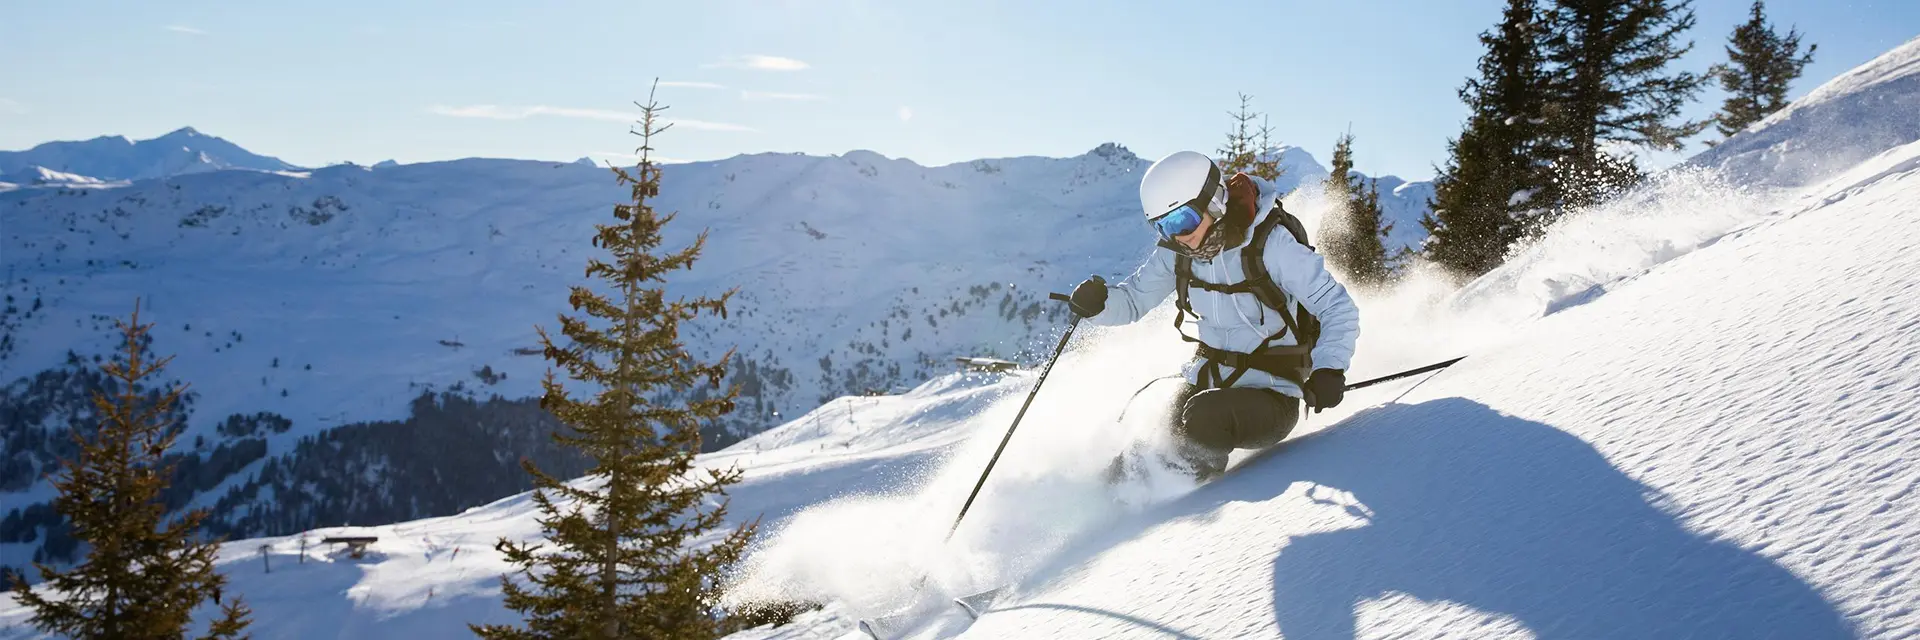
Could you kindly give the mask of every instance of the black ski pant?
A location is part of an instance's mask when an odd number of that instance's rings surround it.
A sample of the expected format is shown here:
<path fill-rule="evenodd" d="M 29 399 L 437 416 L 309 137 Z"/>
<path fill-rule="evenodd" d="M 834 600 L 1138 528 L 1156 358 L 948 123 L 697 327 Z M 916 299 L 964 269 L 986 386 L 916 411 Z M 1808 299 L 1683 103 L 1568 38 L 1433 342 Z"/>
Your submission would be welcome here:
<path fill-rule="evenodd" d="M 1231 451 L 1235 449 L 1263 449 L 1277 444 L 1287 436 L 1299 420 L 1301 408 L 1298 399 L 1265 387 L 1232 387 L 1200 390 L 1188 384 L 1173 405 L 1174 415 L 1168 416 L 1179 444 L 1179 454 L 1201 481 L 1210 480 L 1224 471 Z"/>

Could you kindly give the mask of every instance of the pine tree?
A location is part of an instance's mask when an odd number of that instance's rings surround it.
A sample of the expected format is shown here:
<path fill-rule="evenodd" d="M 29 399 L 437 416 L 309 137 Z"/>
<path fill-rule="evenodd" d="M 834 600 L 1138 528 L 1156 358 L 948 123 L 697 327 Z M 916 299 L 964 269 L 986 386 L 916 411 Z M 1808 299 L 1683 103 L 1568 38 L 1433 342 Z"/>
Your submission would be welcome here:
<path fill-rule="evenodd" d="M 1323 187 L 1327 198 L 1342 216 L 1354 194 L 1357 177 L 1353 175 L 1352 141 L 1354 136 L 1348 133 L 1338 138 L 1332 155 L 1329 174 L 1323 181 Z M 1322 218 L 1322 234 L 1337 230 L 1332 227 L 1339 224 L 1335 219 L 1341 216 L 1329 215 Z"/>
<path fill-rule="evenodd" d="M 1332 209 L 1323 218 L 1320 231 L 1321 246 L 1331 269 L 1351 286 L 1363 289 L 1378 288 L 1390 283 L 1394 275 L 1394 268 L 1385 249 L 1384 240 L 1393 225 L 1384 222 L 1378 199 L 1377 180 L 1364 188 L 1360 177 L 1353 172 L 1352 134 L 1345 134 L 1338 139 L 1332 159 L 1332 169 L 1323 186 Z"/>
<path fill-rule="evenodd" d="M 1784 107 L 1791 82 L 1799 77 L 1804 66 L 1810 62 L 1818 45 L 1809 44 L 1804 54 L 1800 53 L 1801 34 L 1791 29 L 1784 35 L 1778 33 L 1767 23 L 1762 0 L 1755 0 L 1751 7 L 1751 20 L 1733 30 L 1726 50 L 1730 62 L 1714 66 L 1711 74 L 1729 94 L 1715 118 L 1718 131 L 1727 138 Z"/>
<path fill-rule="evenodd" d="M 1596 203 L 1637 182 L 1642 175 L 1634 159 L 1606 150 L 1607 142 L 1674 151 L 1684 147 L 1684 139 L 1702 131 L 1710 121 L 1677 121 L 1681 108 L 1695 96 L 1708 77 L 1690 72 L 1667 73 L 1664 69 L 1691 49 L 1692 42 L 1680 43 L 1680 36 L 1696 22 L 1688 0 L 1555 0 L 1545 16 L 1546 30 L 1541 53 L 1554 67 L 1548 120 L 1554 135 L 1565 145 L 1557 160 L 1555 171 L 1561 203 L 1576 207 Z"/>
<path fill-rule="evenodd" d="M 1422 248 L 1427 260 L 1463 277 L 1475 277 L 1497 267 L 1532 211 L 1553 200 L 1549 162 L 1554 148 L 1543 127 L 1548 79 L 1538 47 L 1542 33 L 1536 0 L 1509 0 L 1500 26 L 1479 36 L 1486 49 L 1478 64 L 1479 77 L 1468 80 L 1457 93 L 1471 113 L 1461 136 L 1449 141 L 1449 160 L 1436 176 L 1430 210 L 1420 222 L 1430 235 Z"/>
<path fill-rule="evenodd" d="M 100 427 L 90 436 L 76 432 L 73 436 L 79 450 L 76 459 L 64 461 L 62 476 L 54 480 L 56 509 L 67 517 L 73 536 L 88 547 L 85 559 L 66 571 L 35 563 L 49 594 L 38 593 L 16 574 L 11 590 L 17 601 L 34 612 L 30 622 L 43 632 L 81 638 L 175 639 L 184 637 L 194 609 L 210 597 L 218 604 L 227 579 L 215 569 L 218 543 L 200 539 L 196 532 L 207 512 L 195 509 L 171 518 L 161 496 L 174 467 L 162 459 L 181 431 L 174 409 L 186 388 L 149 389 L 147 384 L 172 358 L 152 359 L 149 325 L 140 325 L 138 301 L 130 320 L 121 324 L 122 351 L 101 367 L 110 379 L 107 389 L 93 396 Z M 248 623 L 246 607 L 236 598 L 224 605 L 222 618 L 213 622 L 207 638 L 241 638 Z"/>
<path fill-rule="evenodd" d="M 690 268 L 705 242 L 705 231 L 687 247 L 656 256 L 664 226 L 676 216 L 657 214 L 648 199 L 658 196 L 662 168 L 650 159 L 653 137 L 671 126 L 656 126 L 661 108 L 651 96 L 641 107 L 639 162 L 634 170 L 614 168 L 619 184 L 630 186 L 631 202 L 613 206 L 614 224 L 600 224 L 592 244 L 611 253 L 613 262 L 591 259 L 585 273 L 610 289 L 610 295 L 585 286 L 572 286 L 569 302 L 582 316 L 560 315 L 560 328 L 571 342 L 563 347 L 539 330 L 545 357 L 579 383 L 598 392 L 590 399 L 573 397 L 550 370 L 544 380 L 542 406 L 576 431 L 552 436 L 561 444 L 581 449 L 593 462 L 587 474 L 599 482 L 568 484 L 524 463 L 538 487 L 532 496 L 546 540 L 521 544 L 502 538 L 496 545 L 526 583 L 503 576 L 504 605 L 525 615 L 526 628 L 504 625 L 470 625 L 483 638 L 602 638 L 703 639 L 719 637 L 727 622 L 715 604 L 722 574 L 737 562 L 758 523 L 740 526 L 707 547 L 689 547 L 725 525 L 725 488 L 741 478 L 738 469 L 697 471 L 693 463 L 701 446 L 700 425 L 731 411 L 738 389 L 664 402 L 672 392 L 719 387 L 732 351 L 711 363 L 697 363 L 680 342 L 680 324 L 707 312 L 724 315 L 731 290 L 717 298 L 667 299 L 662 287 L 669 272 Z"/>
<path fill-rule="evenodd" d="M 1215 152 L 1219 155 L 1216 161 L 1225 176 L 1248 170 L 1257 158 L 1253 134 L 1250 130 L 1250 123 L 1261 116 L 1250 109 L 1251 96 L 1243 93 L 1239 94 L 1240 104 L 1239 109 L 1228 114 L 1234 120 L 1228 132 L 1226 142 Z"/>
<path fill-rule="evenodd" d="M 1230 176 L 1240 171 L 1268 180 L 1275 180 L 1285 173 L 1280 164 L 1279 149 L 1272 141 L 1272 128 L 1266 124 L 1265 115 L 1251 110 L 1251 95 L 1239 94 L 1240 104 L 1239 109 L 1228 114 L 1233 122 L 1227 134 L 1226 142 L 1216 151 L 1219 155 L 1216 161 L 1225 176 Z M 1258 129 L 1251 128 L 1251 123 L 1256 119 L 1260 119 L 1262 123 Z"/>
<path fill-rule="evenodd" d="M 1281 150 L 1277 144 L 1273 142 L 1273 133 L 1265 114 L 1262 114 L 1262 126 L 1257 131 L 1255 141 L 1256 156 L 1250 167 L 1246 171 L 1250 174 L 1269 181 L 1275 181 L 1286 173 L 1281 163 Z"/>

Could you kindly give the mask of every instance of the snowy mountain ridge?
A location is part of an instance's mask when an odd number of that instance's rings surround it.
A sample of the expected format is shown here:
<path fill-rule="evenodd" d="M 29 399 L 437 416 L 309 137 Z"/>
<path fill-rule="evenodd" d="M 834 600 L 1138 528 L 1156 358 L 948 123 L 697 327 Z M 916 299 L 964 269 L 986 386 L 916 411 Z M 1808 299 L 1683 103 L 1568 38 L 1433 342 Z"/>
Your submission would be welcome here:
<path fill-rule="evenodd" d="M 152 139 L 135 141 L 123 136 L 103 136 L 83 141 L 61 141 L 44 143 L 23 151 L 0 151 L 0 174 L 18 173 L 34 167 L 111 182 L 160 178 L 202 172 L 236 169 L 263 171 L 293 171 L 299 168 L 273 157 L 257 155 L 221 138 L 204 134 L 191 127 L 185 127 Z"/>
<path fill-rule="evenodd" d="M 101 344 L 102 317 L 118 317 L 138 294 L 168 323 L 203 327 L 179 332 L 206 350 L 179 345 L 178 375 L 209 389 L 241 387 L 231 380 L 267 378 L 267 391 L 309 394 L 328 411 L 301 410 L 299 400 L 256 402 L 257 390 L 207 398 L 212 420 L 233 411 L 273 410 L 307 425 L 322 416 L 347 421 L 389 415 L 409 397 L 407 383 L 391 383 L 379 392 L 383 409 L 362 410 L 344 397 L 367 397 L 368 385 L 340 391 L 266 367 L 276 358 L 319 366 L 296 345 L 245 345 L 247 334 L 342 337 L 342 333 L 388 333 L 379 349 L 353 357 L 335 352 L 326 370 L 396 371 L 385 377 L 445 389 L 484 365 L 506 372 L 505 394 L 533 392 L 539 359 L 510 356 L 531 343 L 531 327 L 561 308 L 555 292 L 584 258 L 573 246 L 622 194 L 604 170 L 577 164 L 475 159 L 373 168 L 344 165 L 297 173 L 221 172 L 181 175 L 103 190 L 78 191 L 79 177 L 7 193 L 0 210 L 10 229 L 5 292 L 19 302 L 0 316 L 14 340 L 0 347 L 0 378 L 10 379 L 53 365 L 70 349 L 89 354 Z M 711 336 L 741 336 L 742 363 L 778 371 L 780 389 L 766 392 L 755 420 L 804 410 L 834 395 L 908 386 L 948 367 L 948 355 L 1031 355 L 1032 325 L 1042 306 L 1031 288 L 1063 286 L 1089 273 L 1123 276 L 1151 243 L 1131 201 L 1144 161 L 1115 144 L 1073 159 L 1005 158 L 930 168 L 863 150 L 828 158 L 773 153 L 669 166 L 660 208 L 684 212 L 668 242 L 686 242 L 703 224 L 714 232 L 701 263 L 682 283 L 687 291 L 712 291 L 743 282 L 738 320 L 700 329 Z M 259 280 L 270 276 L 293 287 L 266 294 L 338 300 L 341 305 L 384 308 L 387 321 L 413 325 L 404 339 L 363 312 L 221 325 L 211 310 L 260 306 Z M 826 332 L 803 340 L 818 349 L 752 341 L 804 318 Z M 395 368 L 361 360 L 444 351 L 460 363 Z M 1315 181 L 1326 174 L 1305 150 L 1289 149 L 1287 182 Z M 472 297 L 446 307 L 388 300 L 373 306 L 352 297 L 396 298 L 414 294 Z M 434 310 L 491 304 L 508 307 L 505 317 Z M 999 319 L 966 318 L 958 329 L 938 326 L 946 317 L 978 314 L 990 307 Z M 1031 228 L 1029 238 L 1007 241 L 995 228 L 1008 223 Z M 865 279 L 869 287 L 832 286 Z"/>

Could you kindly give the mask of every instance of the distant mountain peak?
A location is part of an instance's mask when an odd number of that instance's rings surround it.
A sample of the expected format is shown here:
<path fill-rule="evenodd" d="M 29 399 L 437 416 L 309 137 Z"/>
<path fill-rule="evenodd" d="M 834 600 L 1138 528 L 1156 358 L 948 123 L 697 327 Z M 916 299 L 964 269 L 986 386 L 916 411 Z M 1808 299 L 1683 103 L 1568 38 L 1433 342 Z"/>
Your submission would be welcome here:
<path fill-rule="evenodd" d="M 1088 154 L 1119 161 L 1127 161 L 1140 160 L 1140 158 L 1126 147 L 1116 142 L 1106 142 L 1092 149 Z"/>
<path fill-rule="evenodd" d="M 841 154 L 841 158 L 851 161 L 877 163 L 886 163 L 894 161 L 879 152 L 865 149 L 854 149 Z"/>
<path fill-rule="evenodd" d="M 201 172 L 235 169 L 262 171 L 287 171 L 301 168 L 272 157 L 253 153 L 231 142 L 187 126 L 149 140 L 134 141 L 120 135 L 102 136 L 83 141 L 58 141 L 41 144 L 24 151 L 0 151 L 0 173 L 16 173 L 33 166 L 44 167 L 58 172 L 110 181 L 154 179 Z"/>

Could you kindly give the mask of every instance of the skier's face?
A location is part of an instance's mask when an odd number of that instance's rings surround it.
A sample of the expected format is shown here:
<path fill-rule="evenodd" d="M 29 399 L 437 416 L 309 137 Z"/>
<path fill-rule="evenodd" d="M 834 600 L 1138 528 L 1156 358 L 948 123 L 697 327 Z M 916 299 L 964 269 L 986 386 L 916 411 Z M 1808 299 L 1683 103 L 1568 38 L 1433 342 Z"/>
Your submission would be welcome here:
<path fill-rule="evenodd" d="M 1173 238 L 1190 249 L 1198 249 L 1206 237 L 1213 221 L 1212 217 L 1208 215 L 1203 215 L 1199 225 L 1187 234 Z"/>

